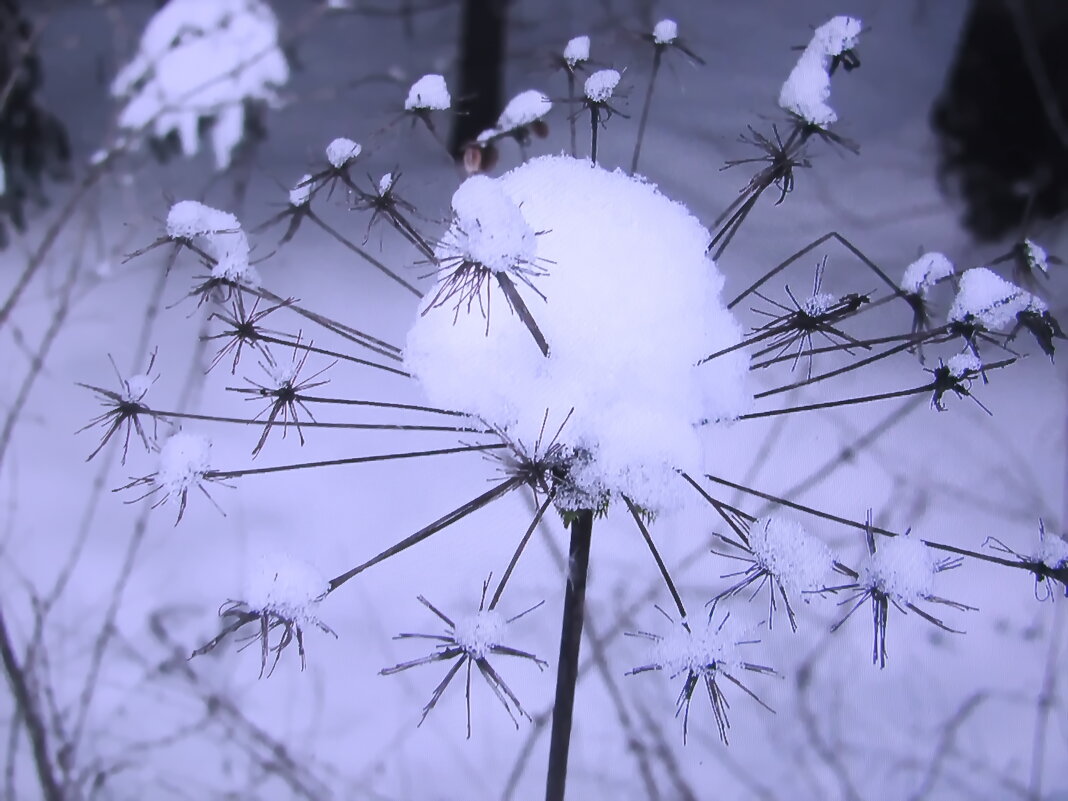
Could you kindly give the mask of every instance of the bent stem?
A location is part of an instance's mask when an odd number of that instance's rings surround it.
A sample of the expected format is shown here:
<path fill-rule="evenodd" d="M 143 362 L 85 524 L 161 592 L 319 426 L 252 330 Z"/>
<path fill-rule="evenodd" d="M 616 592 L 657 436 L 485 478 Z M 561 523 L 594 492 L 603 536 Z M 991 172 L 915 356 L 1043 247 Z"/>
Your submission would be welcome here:
<path fill-rule="evenodd" d="M 585 599 L 594 512 L 590 510 L 582 510 L 572 523 L 567 579 L 561 628 L 561 640 L 549 751 L 546 791 L 546 801 L 564 801 L 575 694 L 579 671 L 578 661 L 585 610 Z"/>

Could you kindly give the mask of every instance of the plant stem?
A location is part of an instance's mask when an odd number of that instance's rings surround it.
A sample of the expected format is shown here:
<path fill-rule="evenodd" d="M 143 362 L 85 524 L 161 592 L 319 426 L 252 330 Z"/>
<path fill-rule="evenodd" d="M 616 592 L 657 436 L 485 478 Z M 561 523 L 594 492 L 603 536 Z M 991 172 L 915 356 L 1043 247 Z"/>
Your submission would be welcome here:
<path fill-rule="evenodd" d="M 597 162 L 597 144 L 598 136 L 599 110 L 596 105 L 591 104 L 590 108 L 591 116 L 591 161 L 595 166 Z"/>
<path fill-rule="evenodd" d="M 587 580 L 593 521 L 593 511 L 583 509 L 572 523 L 567 579 L 561 630 L 561 641 L 549 752 L 546 792 L 546 801 L 563 801 L 565 789 L 576 685 L 578 678 L 578 661 L 584 617 Z"/>
<path fill-rule="evenodd" d="M 576 126 L 576 118 L 572 113 L 569 117 L 570 153 L 573 158 L 577 157 Z M 568 95 L 568 106 L 569 110 L 573 106 L 574 102 L 575 78 L 574 73 L 571 69 L 567 69 Z"/>
<path fill-rule="evenodd" d="M 646 92 L 642 112 L 640 118 L 638 132 L 630 169 L 631 176 L 636 173 L 649 114 L 656 80 L 660 67 L 663 50 L 663 47 L 658 45 L 655 50 L 651 76 Z"/>

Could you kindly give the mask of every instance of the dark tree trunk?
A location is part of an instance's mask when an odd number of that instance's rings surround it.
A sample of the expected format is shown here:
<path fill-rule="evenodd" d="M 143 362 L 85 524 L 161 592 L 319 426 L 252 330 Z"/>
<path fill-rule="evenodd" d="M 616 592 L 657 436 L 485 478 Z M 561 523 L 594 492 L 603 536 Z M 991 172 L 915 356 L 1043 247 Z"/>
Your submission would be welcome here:
<path fill-rule="evenodd" d="M 1068 4 L 1062 0 L 973 0 L 943 92 L 932 109 L 931 124 L 939 138 L 941 178 L 960 193 L 965 205 L 963 223 L 978 239 L 993 240 L 1018 231 L 1032 221 L 1054 217 L 1068 207 L 1068 47 Z"/>
<path fill-rule="evenodd" d="M 458 91 L 455 92 L 457 113 L 454 120 L 449 143 L 450 152 L 457 158 L 461 156 L 465 145 L 475 139 L 482 131 L 495 125 L 502 108 L 503 80 L 508 0 L 464 0 L 461 25 Z"/>

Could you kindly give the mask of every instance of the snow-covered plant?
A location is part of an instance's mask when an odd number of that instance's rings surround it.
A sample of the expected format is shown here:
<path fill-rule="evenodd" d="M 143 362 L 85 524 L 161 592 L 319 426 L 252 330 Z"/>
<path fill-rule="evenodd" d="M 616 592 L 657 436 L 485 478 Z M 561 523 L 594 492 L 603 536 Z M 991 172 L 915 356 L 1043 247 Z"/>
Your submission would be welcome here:
<path fill-rule="evenodd" d="M 112 81 L 112 94 L 124 104 L 117 121 L 126 139 L 134 143 L 146 135 L 158 140 L 174 137 L 186 158 L 199 152 L 202 122 L 210 121 L 210 139 L 217 169 L 229 167 L 236 150 L 251 129 L 251 120 L 263 113 L 261 108 L 280 105 L 279 89 L 289 81 L 289 64 L 279 42 L 279 22 L 265 0 L 170 0 L 151 18 L 142 35 L 137 53 Z"/>
<path fill-rule="evenodd" d="M 760 706 L 767 706 L 742 680 L 743 673 L 774 674 L 772 658 L 749 662 L 738 649 L 760 644 L 743 606 L 768 586 L 768 625 L 780 599 L 794 631 L 802 629 L 810 609 L 838 596 L 849 608 L 832 632 L 870 602 L 874 624 L 873 661 L 884 667 L 890 607 L 915 614 L 946 632 L 958 631 L 925 608 L 933 602 L 963 613 L 972 608 L 934 594 L 937 575 L 969 559 L 997 563 L 1065 583 L 1065 560 L 1055 544 L 1039 555 L 1009 560 L 822 510 L 764 491 L 743 472 L 732 437 L 763 420 L 930 397 L 939 410 L 947 392 L 967 398 L 1016 362 L 1008 340 L 1025 327 L 1052 356 L 1052 338 L 1063 336 L 1044 302 L 983 266 L 964 270 L 944 324 L 932 327 L 933 286 L 956 278 L 950 259 L 931 252 L 910 265 L 899 283 L 841 233 L 825 233 L 731 293 L 727 282 L 745 265 L 725 253 L 765 191 L 775 185 L 780 205 L 795 189 L 795 170 L 809 167 L 809 144 L 852 144 L 827 130 L 839 115 L 828 105 L 830 80 L 839 65 L 854 69 L 861 22 L 838 16 L 818 29 L 782 90 L 785 132 L 750 130 L 740 141 L 761 153 L 725 166 L 757 169 L 711 227 L 644 178 L 597 163 L 597 129 L 613 113 L 621 72 L 605 68 L 586 78 L 580 103 L 592 118 L 591 158 L 549 154 L 526 159 L 527 134 L 557 109 L 540 89 L 515 96 L 476 148 L 507 134 L 522 142 L 522 163 L 498 176 L 471 175 L 454 188 L 449 209 L 419 211 L 399 193 L 399 167 L 366 184 L 350 170 L 363 148 L 352 139 L 335 139 L 326 150 L 328 166 L 297 181 L 281 211 L 256 231 L 289 219 L 284 244 L 304 221 L 418 299 L 400 342 L 357 320 L 336 319 L 267 289 L 251 270 L 249 238 L 235 216 L 189 200 L 172 206 L 163 240 L 192 251 L 210 270 L 211 294 L 202 285 L 191 293 L 214 305 L 207 340 L 223 340 L 212 364 L 254 348 L 263 374 L 231 390 L 267 405 L 251 416 L 189 414 L 147 406 L 140 382 L 112 394 L 93 388 L 112 408 L 95 421 L 107 427 L 105 440 L 139 416 L 258 427 L 251 456 L 262 457 L 273 429 L 297 428 L 300 445 L 319 429 L 373 430 L 401 438 L 417 430 L 450 438 L 434 447 L 398 446 L 318 460 L 220 469 L 209 463 L 206 440 L 180 432 L 165 443 L 158 472 L 132 482 L 179 499 L 181 519 L 189 488 L 268 473 L 478 454 L 487 457 L 489 487 L 328 580 L 274 577 L 222 608 L 223 630 L 197 653 L 217 648 L 231 634 L 260 642 L 262 672 L 293 641 L 304 661 L 304 627 L 321 628 L 317 610 L 362 575 L 506 498 L 524 497 L 531 505 L 514 552 L 488 601 L 489 579 L 476 612 L 454 619 L 420 595 L 419 601 L 445 625 L 441 631 L 398 635 L 432 642 L 432 652 L 383 669 L 386 675 L 440 662 L 449 664 L 423 710 L 424 719 L 464 668 L 470 733 L 471 676 L 475 667 L 513 720 L 530 716 L 497 669 L 497 656 L 548 664 L 512 641 L 511 619 L 497 605 L 537 529 L 560 518 L 569 533 L 547 773 L 548 801 L 564 798 L 594 528 L 604 516 L 632 522 L 678 615 L 667 634 L 638 633 L 653 645 L 650 659 L 632 672 L 685 676 L 675 706 L 686 736 L 693 693 L 707 693 L 720 738 L 728 737 L 726 688 L 732 684 Z M 655 542 L 674 531 L 674 513 L 694 503 L 710 531 L 730 544 L 725 586 L 703 595 L 712 612 L 693 618 Z M 352 209 L 371 218 L 388 224 L 419 268 L 391 267 L 324 218 L 323 202 L 340 182 Z M 420 394 L 418 399 L 323 390 L 326 369 L 367 371 Z M 895 387 L 858 396 L 835 388 L 841 376 L 893 358 L 901 365 Z M 412 86 L 405 109 L 419 115 L 450 106 L 443 79 L 428 75 Z M 848 534 L 867 551 L 860 565 L 830 548 L 830 534 L 808 532 L 811 517 Z M 647 37 L 654 47 L 654 76 L 665 48 L 682 48 L 675 23 L 663 19 Z M 580 36 L 563 50 L 569 84 L 588 57 L 589 42 Z M 803 269 L 809 253 L 816 264 L 810 292 L 795 294 L 785 279 Z M 851 269 L 877 288 L 847 292 L 835 278 Z M 926 371 L 910 354 L 925 346 L 947 357 Z M 887 330 L 874 335 L 863 324 L 878 307 Z M 323 409 L 354 418 L 319 420 L 311 412 Z M 280 328 L 291 314 L 302 326 L 287 333 Z M 785 393 L 825 393 L 784 402 Z"/>

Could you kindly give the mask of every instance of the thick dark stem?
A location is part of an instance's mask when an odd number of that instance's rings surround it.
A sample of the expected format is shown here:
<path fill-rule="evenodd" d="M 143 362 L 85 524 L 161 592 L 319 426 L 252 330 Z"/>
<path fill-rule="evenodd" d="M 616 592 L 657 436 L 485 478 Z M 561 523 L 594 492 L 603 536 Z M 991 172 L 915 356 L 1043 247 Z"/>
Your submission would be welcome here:
<path fill-rule="evenodd" d="M 663 49 L 661 46 L 657 46 L 655 51 L 652 72 L 645 96 L 639 123 L 638 133 L 630 169 L 632 175 L 637 171 L 639 160 L 653 95 L 656 80 L 660 67 Z"/>
<path fill-rule="evenodd" d="M 597 105 L 591 105 L 590 109 L 591 115 L 591 161 L 595 166 L 597 162 L 597 146 L 599 118 L 599 111 Z"/>
<path fill-rule="evenodd" d="M 459 159 L 465 146 L 476 138 L 481 131 L 494 126 L 501 111 L 508 3 L 504 0 L 465 0 L 463 4 L 461 41 L 459 63 L 459 90 L 453 94 L 457 99 L 457 106 L 449 143 L 449 151 Z"/>
<path fill-rule="evenodd" d="M 550 744 L 546 791 L 546 801 L 564 801 L 576 684 L 578 679 L 578 661 L 585 610 L 585 599 L 594 512 L 585 509 L 572 521 L 567 580 L 561 631 L 561 641 Z"/>
<path fill-rule="evenodd" d="M 569 119 L 570 153 L 573 158 L 577 157 L 576 122 L 576 118 L 574 114 L 569 114 Z M 573 71 L 567 69 L 568 93 L 568 109 L 572 108 L 574 104 L 575 77 Z"/>

